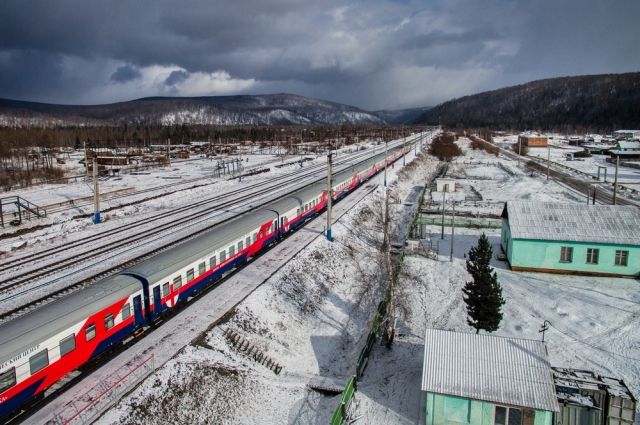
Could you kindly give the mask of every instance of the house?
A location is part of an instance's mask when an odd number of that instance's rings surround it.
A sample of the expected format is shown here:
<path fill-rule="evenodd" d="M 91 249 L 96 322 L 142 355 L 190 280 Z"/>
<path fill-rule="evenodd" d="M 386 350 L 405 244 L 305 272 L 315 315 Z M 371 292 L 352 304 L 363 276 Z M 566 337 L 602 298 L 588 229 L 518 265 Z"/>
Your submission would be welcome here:
<path fill-rule="evenodd" d="M 455 179 L 447 178 L 437 178 L 436 181 L 436 191 L 439 192 L 448 192 L 446 193 L 455 192 L 456 190 L 456 183 Z"/>
<path fill-rule="evenodd" d="M 617 140 L 623 140 L 630 141 L 636 139 L 640 139 L 640 130 L 618 130 L 613 133 L 613 137 Z"/>
<path fill-rule="evenodd" d="M 637 401 L 623 380 L 598 375 L 590 371 L 553 367 L 553 377 L 560 410 L 556 417 L 556 424 L 579 425 L 633 425 L 635 420 Z"/>
<path fill-rule="evenodd" d="M 452 178 L 446 178 L 442 177 L 436 179 L 436 185 L 435 190 L 431 192 L 432 201 L 437 202 L 454 202 L 452 201 L 459 202 L 465 200 L 465 194 L 463 190 L 456 184 L 456 180 Z"/>
<path fill-rule="evenodd" d="M 552 375 L 545 344 L 540 341 L 431 329 L 426 329 L 422 384 L 423 418 L 426 425 L 464 424 L 483 425 L 551 425 L 554 413 L 559 411 Z"/>
<path fill-rule="evenodd" d="M 518 137 L 518 143 L 525 146 L 532 147 L 547 147 L 547 137 L 538 135 L 528 134 L 523 134 Z"/>
<path fill-rule="evenodd" d="M 510 201 L 505 204 L 502 214 L 502 225 L 501 246 L 512 269 L 518 270 L 612 276 L 636 276 L 640 274 L 640 209 L 633 206 L 572 204 L 546 202 Z"/>

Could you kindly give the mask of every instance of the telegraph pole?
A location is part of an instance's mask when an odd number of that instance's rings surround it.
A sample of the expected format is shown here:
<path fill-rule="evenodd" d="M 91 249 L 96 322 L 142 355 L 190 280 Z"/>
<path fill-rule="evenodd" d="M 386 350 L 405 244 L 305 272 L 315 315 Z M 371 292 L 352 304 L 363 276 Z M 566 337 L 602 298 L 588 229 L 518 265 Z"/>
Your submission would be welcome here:
<path fill-rule="evenodd" d="M 170 138 L 168 138 L 167 141 L 167 158 L 168 164 L 170 167 L 171 163 L 171 159 L 170 154 L 171 145 Z"/>
<path fill-rule="evenodd" d="M 84 154 L 84 161 L 86 173 L 85 171 L 85 181 L 88 180 L 89 171 L 88 170 L 88 162 L 86 145 L 86 141 L 83 142 Z"/>
<path fill-rule="evenodd" d="M 327 180 L 328 184 L 327 193 L 327 225 L 326 236 L 328 241 L 333 241 L 331 226 L 332 222 L 332 155 L 330 152 L 327 157 L 328 161 L 328 173 Z"/>
<path fill-rule="evenodd" d="M 93 160 L 93 170 L 94 196 L 94 212 L 93 223 L 98 225 L 101 221 L 100 214 L 99 195 L 98 174 L 98 159 L 96 154 Z"/>
<path fill-rule="evenodd" d="M 385 158 L 384 177 L 384 186 L 386 189 L 387 185 L 387 166 L 388 158 L 387 160 L 388 150 L 388 146 L 386 140 L 385 142 Z"/>
<path fill-rule="evenodd" d="M 452 202 L 452 219 L 451 224 L 452 228 L 451 229 L 451 236 L 450 257 L 450 262 L 452 262 L 453 255 L 454 251 L 454 239 L 455 219 L 455 202 Z"/>
<path fill-rule="evenodd" d="M 616 205 L 617 195 L 617 189 L 618 175 L 619 159 L 619 155 L 617 155 L 616 158 L 616 164 L 614 180 L 613 200 L 613 205 Z"/>
<path fill-rule="evenodd" d="M 550 147 L 548 144 L 547 148 L 548 146 L 547 166 L 547 170 L 546 177 L 547 182 L 549 180 L 549 176 L 550 162 Z"/>
<path fill-rule="evenodd" d="M 442 209 L 442 213 L 441 232 L 441 240 L 445 239 L 444 238 L 444 231 L 445 211 L 445 198 L 446 192 L 443 187 L 443 192 Z"/>

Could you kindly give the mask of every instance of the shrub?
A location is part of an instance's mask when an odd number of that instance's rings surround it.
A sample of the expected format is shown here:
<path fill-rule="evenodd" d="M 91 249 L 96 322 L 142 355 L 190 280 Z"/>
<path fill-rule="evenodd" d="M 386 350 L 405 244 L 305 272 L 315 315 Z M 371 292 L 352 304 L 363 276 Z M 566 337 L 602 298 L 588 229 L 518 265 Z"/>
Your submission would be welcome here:
<path fill-rule="evenodd" d="M 436 157 L 441 161 L 449 161 L 453 158 L 457 156 L 461 156 L 463 154 L 460 148 L 455 142 L 455 136 L 451 134 L 447 133 L 439 136 L 432 142 L 429 148 L 428 153 Z"/>

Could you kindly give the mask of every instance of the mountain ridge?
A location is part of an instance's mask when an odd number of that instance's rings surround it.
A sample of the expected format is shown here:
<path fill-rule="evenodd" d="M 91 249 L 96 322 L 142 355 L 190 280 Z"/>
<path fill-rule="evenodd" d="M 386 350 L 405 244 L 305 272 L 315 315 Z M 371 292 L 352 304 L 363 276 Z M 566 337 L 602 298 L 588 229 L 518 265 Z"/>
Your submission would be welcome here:
<path fill-rule="evenodd" d="M 90 125 L 152 124 L 171 125 L 191 124 L 216 125 L 334 125 L 351 124 L 355 125 L 384 124 L 384 120 L 373 113 L 353 106 L 302 96 L 285 93 L 262 95 L 205 96 L 191 97 L 171 97 L 157 96 L 99 105 L 65 105 L 7 99 L 0 99 L 0 126 L 39 127 Z"/>
<path fill-rule="evenodd" d="M 426 111 L 415 120 L 414 124 L 440 124 L 447 127 L 490 127 L 496 129 L 536 129 L 547 130 L 573 128 L 596 128 L 607 129 L 640 127 L 640 71 L 620 74 L 604 74 L 562 77 L 544 79 L 475 94 L 447 101 Z"/>

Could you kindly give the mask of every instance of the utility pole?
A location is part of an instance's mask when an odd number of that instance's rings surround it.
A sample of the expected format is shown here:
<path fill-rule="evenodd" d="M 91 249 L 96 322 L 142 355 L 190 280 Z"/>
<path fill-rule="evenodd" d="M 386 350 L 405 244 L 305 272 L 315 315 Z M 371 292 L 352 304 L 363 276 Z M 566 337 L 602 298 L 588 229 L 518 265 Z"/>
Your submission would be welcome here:
<path fill-rule="evenodd" d="M 452 262 L 453 255 L 454 251 L 454 239 L 455 219 L 455 202 L 452 202 L 452 219 L 451 224 L 452 228 L 451 229 L 451 236 L 450 257 L 450 262 Z"/>
<path fill-rule="evenodd" d="M 386 189 L 387 185 L 387 166 L 388 158 L 387 160 L 388 150 L 388 146 L 386 140 L 385 142 L 385 159 L 384 178 L 384 186 Z"/>
<path fill-rule="evenodd" d="M 446 192 L 443 187 L 443 192 L 442 209 L 442 213 L 441 232 L 441 240 L 445 239 L 444 238 L 444 231 L 445 211 L 445 198 Z"/>
<path fill-rule="evenodd" d="M 167 160 L 170 167 L 171 164 L 171 160 L 170 153 L 171 145 L 170 138 L 168 138 L 167 141 Z"/>
<path fill-rule="evenodd" d="M 547 166 L 547 170 L 546 177 L 547 182 L 549 180 L 549 176 L 550 162 L 550 147 L 548 144 L 547 148 L 548 146 Z"/>
<path fill-rule="evenodd" d="M 521 149 L 521 139 L 519 135 L 518 140 L 518 160 L 517 164 L 518 168 L 520 167 L 520 163 Z"/>
<path fill-rule="evenodd" d="M 99 195 L 98 174 L 98 160 L 97 156 L 94 156 L 93 163 L 93 170 L 94 196 L 94 212 L 93 223 L 98 225 L 101 221 L 100 214 Z"/>
<path fill-rule="evenodd" d="M 333 241 L 331 226 L 332 222 L 332 155 L 330 152 L 327 157 L 328 161 L 328 174 L 327 179 L 328 183 L 327 194 L 327 225 L 326 236 L 328 241 Z"/>
<path fill-rule="evenodd" d="M 619 159 L 619 155 L 617 155 L 616 158 L 616 164 L 614 180 L 613 200 L 613 205 L 616 205 L 617 197 L 617 189 L 618 175 Z"/>
<path fill-rule="evenodd" d="M 86 141 L 84 141 L 83 144 L 84 152 L 84 156 L 85 172 L 85 176 L 87 179 L 89 174 L 88 167 L 88 162 L 86 145 Z"/>

